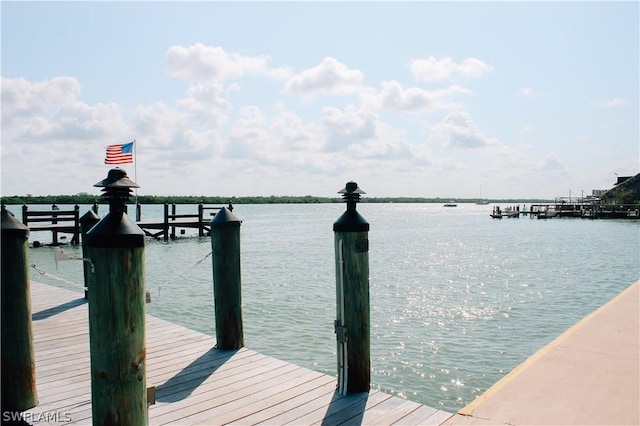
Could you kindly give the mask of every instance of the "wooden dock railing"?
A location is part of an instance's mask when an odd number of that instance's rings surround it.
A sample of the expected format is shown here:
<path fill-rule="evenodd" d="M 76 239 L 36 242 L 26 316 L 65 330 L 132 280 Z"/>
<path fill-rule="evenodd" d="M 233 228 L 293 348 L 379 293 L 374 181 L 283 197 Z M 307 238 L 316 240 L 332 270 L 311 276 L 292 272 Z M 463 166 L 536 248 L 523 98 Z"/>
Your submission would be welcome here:
<path fill-rule="evenodd" d="M 176 238 L 176 228 L 181 228 L 183 233 L 186 228 L 197 229 L 200 237 L 207 235 L 210 231 L 209 223 L 218 210 L 225 206 L 214 206 L 197 203 L 197 213 L 183 214 L 178 213 L 176 204 L 164 203 L 163 217 L 146 220 L 142 220 L 142 204 L 136 204 L 136 223 L 144 231 L 146 235 L 157 239 L 161 238 L 165 241 Z M 62 210 L 54 203 L 51 210 L 41 211 L 31 210 L 25 203 L 22 207 L 22 223 L 28 227 L 30 231 L 52 231 L 52 245 L 59 245 L 59 233 L 73 234 L 71 244 L 80 244 L 81 227 L 80 220 L 80 209 L 78 205 L 74 205 L 72 210 Z M 97 213 L 98 209 L 98 204 L 94 202 L 93 211 Z M 233 211 L 233 206 L 230 202 L 227 207 Z"/>
<path fill-rule="evenodd" d="M 164 203 L 163 220 L 142 220 L 142 207 L 138 203 L 136 207 L 136 222 L 146 235 L 158 239 L 162 237 L 165 241 L 176 238 L 176 228 L 193 228 L 198 229 L 198 236 L 202 237 L 211 231 L 209 224 L 212 218 L 223 206 L 207 206 L 202 203 L 197 203 L 197 214 L 177 214 L 177 207 L 175 203 L 172 204 Z M 228 208 L 233 211 L 233 205 L 229 202 Z M 211 211 L 207 217 L 206 213 L 207 211 Z M 158 230 L 154 233 L 152 230 Z"/>
<path fill-rule="evenodd" d="M 56 204 L 53 204 L 50 211 L 30 211 L 25 203 L 22 207 L 22 223 L 29 228 L 30 231 L 52 231 L 52 243 L 55 245 L 59 244 L 58 239 L 58 233 L 69 233 L 73 235 L 71 242 L 73 244 L 79 244 L 80 226 L 80 221 L 79 206 L 76 204 L 72 210 L 60 210 Z"/>

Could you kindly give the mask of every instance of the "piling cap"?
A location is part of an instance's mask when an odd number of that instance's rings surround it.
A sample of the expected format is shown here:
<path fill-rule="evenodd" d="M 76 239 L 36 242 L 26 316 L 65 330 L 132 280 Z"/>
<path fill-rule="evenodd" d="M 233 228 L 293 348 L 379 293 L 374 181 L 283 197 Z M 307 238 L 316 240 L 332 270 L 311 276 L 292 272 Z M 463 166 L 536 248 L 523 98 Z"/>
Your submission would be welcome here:
<path fill-rule="evenodd" d="M 95 184 L 94 183 L 94 187 L 117 188 L 137 188 L 141 187 L 129 178 L 125 170 L 117 167 L 109 170 L 107 178 Z"/>
<path fill-rule="evenodd" d="M 343 199 L 347 204 L 347 209 L 342 216 L 340 216 L 333 226 L 334 232 L 369 232 L 369 224 L 356 210 L 356 205 L 360 200 L 361 194 L 365 194 L 365 192 L 359 188 L 356 182 L 351 181 L 346 183 L 345 187 L 337 193 L 343 194 Z"/>
<path fill-rule="evenodd" d="M 137 184 L 128 178 L 126 171 L 116 167 L 108 172 L 107 178 L 95 184 L 94 187 L 103 187 L 102 199 L 109 202 L 109 213 L 87 232 L 87 247 L 115 248 L 125 248 L 144 247 L 145 232 L 126 215 L 126 208 L 125 204 L 131 193 L 131 188 L 140 188 Z"/>
<path fill-rule="evenodd" d="M 351 181 L 346 183 L 345 188 L 341 189 L 343 190 L 338 191 L 339 194 L 366 194 L 366 192 L 365 192 L 359 188 L 357 183 L 353 181 Z"/>
<path fill-rule="evenodd" d="M 100 217 L 92 210 L 88 210 L 79 220 L 81 224 L 85 225 L 86 224 L 94 224 L 100 221 Z"/>
<path fill-rule="evenodd" d="M 226 207 L 223 207 L 216 213 L 214 217 L 210 222 L 210 228 L 219 228 L 223 227 L 240 226 L 241 220 L 231 212 L 231 210 Z"/>
<path fill-rule="evenodd" d="M 1 226 L 2 236 L 5 237 L 22 238 L 26 239 L 29 235 L 29 231 L 28 227 L 21 223 L 12 213 L 7 210 L 5 205 L 2 205 L 1 212 Z"/>

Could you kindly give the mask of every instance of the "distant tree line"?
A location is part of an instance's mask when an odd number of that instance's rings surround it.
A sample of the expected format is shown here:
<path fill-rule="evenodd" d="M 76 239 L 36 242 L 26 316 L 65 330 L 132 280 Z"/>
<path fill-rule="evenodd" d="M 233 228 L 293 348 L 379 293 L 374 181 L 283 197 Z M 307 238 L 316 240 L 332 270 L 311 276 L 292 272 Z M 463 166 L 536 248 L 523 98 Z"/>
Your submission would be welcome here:
<path fill-rule="evenodd" d="M 302 196 L 246 196 L 240 197 L 230 196 L 169 196 L 137 195 L 137 202 L 141 204 L 162 204 L 166 203 L 185 204 L 193 204 L 201 202 L 205 204 L 226 204 L 230 202 L 234 204 L 303 204 L 326 203 L 338 203 L 343 201 L 338 197 L 320 197 L 308 195 Z M 38 196 L 26 195 L 22 196 L 18 195 L 0 197 L 1 203 L 9 205 L 34 204 L 90 204 L 101 201 L 100 195 L 82 194 L 75 195 L 54 195 Z M 475 198 L 470 199 L 409 197 L 365 197 L 361 198 L 362 203 L 447 203 L 453 201 L 457 203 L 473 203 L 483 201 Z M 554 200 L 534 199 L 496 199 L 488 201 L 495 203 L 550 203 Z M 136 198 L 132 197 L 131 202 Z"/>

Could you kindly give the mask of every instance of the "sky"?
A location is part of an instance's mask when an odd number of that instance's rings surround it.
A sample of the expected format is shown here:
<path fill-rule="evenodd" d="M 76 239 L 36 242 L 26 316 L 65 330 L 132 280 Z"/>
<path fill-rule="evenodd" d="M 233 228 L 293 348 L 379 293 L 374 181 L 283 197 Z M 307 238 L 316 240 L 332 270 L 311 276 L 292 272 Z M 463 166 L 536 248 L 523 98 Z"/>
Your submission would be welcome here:
<path fill-rule="evenodd" d="M 139 195 L 265 196 L 278 195 L 335 197 L 348 181 L 356 181 L 367 197 L 542 198 L 589 195 L 593 189 L 610 189 L 618 177 L 640 173 L 639 1 L 566 2 L 462 1 L 432 2 L 257 2 L 165 1 L 59 2 L 1 1 L 1 195 L 100 194 L 95 186 L 114 166 L 104 164 L 106 146 L 135 140 L 135 164 L 120 165 L 140 186 Z"/>

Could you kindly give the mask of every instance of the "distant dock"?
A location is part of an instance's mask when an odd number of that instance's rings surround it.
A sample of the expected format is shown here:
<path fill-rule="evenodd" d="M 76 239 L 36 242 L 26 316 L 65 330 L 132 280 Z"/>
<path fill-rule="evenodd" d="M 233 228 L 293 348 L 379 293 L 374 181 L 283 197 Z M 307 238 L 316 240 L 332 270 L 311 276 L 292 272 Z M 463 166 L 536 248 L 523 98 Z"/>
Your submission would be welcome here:
<path fill-rule="evenodd" d="M 146 315 L 147 388 L 155 387 L 155 404 L 149 406 L 149 424 L 212 425 L 232 424 L 245 425 L 266 424 L 329 425 L 352 424 L 391 425 L 437 425 L 452 417 L 450 413 L 374 390 L 342 396 L 336 392 L 336 378 L 263 355 L 246 348 L 233 351 L 221 351 L 214 348 L 216 343 L 214 338 L 154 317 Z M 25 420 L 33 424 L 91 424 L 91 390 L 87 304 L 82 294 L 31 281 L 31 292 L 38 405 L 24 413 Z"/>
<path fill-rule="evenodd" d="M 558 199 L 553 203 L 524 205 L 520 209 L 520 206 L 510 206 L 503 209 L 499 206 L 495 206 L 490 214 L 492 218 L 500 219 L 505 218 L 518 218 L 522 215 L 540 219 L 559 218 L 609 219 L 640 219 L 640 206 L 631 204 L 620 204 L 604 205 L 597 201 L 586 201 L 582 199 L 574 200 Z"/>

